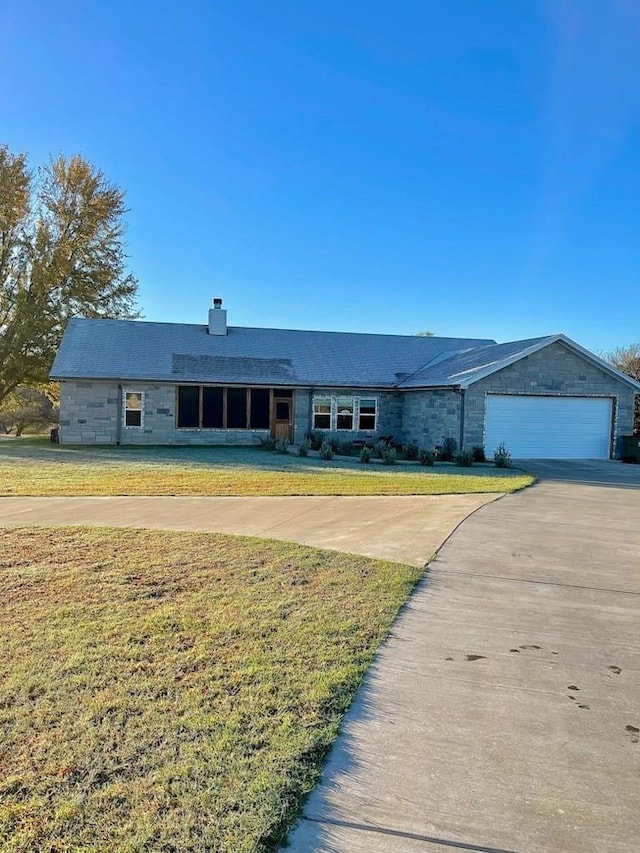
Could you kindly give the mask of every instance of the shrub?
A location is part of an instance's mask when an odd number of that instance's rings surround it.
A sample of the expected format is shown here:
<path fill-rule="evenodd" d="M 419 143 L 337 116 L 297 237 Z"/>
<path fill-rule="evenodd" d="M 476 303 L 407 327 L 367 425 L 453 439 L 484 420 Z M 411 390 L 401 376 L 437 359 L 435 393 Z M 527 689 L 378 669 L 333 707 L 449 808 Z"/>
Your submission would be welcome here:
<path fill-rule="evenodd" d="M 367 446 L 363 446 L 361 450 L 359 456 L 361 463 L 368 464 L 370 461 L 373 454 L 373 449 Z"/>
<path fill-rule="evenodd" d="M 325 433 L 319 430 L 311 430 L 306 433 L 305 439 L 309 442 L 311 449 L 315 450 L 319 450 L 325 440 Z"/>
<path fill-rule="evenodd" d="M 404 447 L 404 453 L 407 460 L 418 460 L 420 450 L 417 441 L 412 441 L 407 443 Z"/>
<path fill-rule="evenodd" d="M 332 445 L 336 454 L 344 456 L 351 456 L 353 447 L 352 443 L 349 441 L 344 441 L 336 440 Z"/>
<path fill-rule="evenodd" d="M 259 437 L 260 445 L 262 449 L 269 451 L 276 451 L 278 443 L 276 439 L 270 436 L 266 437 Z"/>
<path fill-rule="evenodd" d="M 278 439 L 275 444 L 275 451 L 280 454 L 284 455 L 288 453 L 289 443 L 286 439 Z"/>
<path fill-rule="evenodd" d="M 445 437 L 440 448 L 439 457 L 441 461 L 451 462 L 453 459 L 457 449 L 457 443 L 455 439 L 451 437 Z"/>
<path fill-rule="evenodd" d="M 486 458 L 484 446 L 480 445 L 477 445 L 472 448 L 472 456 L 474 462 L 485 462 Z"/>
<path fill-rule="evenodd" d="M 494 463 L 496 467 L 503 468 L 507 468 L 511 466 L 511 454 L 502 441 L 496 449 L 494 453 Z"/>
<path fill-rule="evenodd" d="M 472 452 L 468 451 L 460 451 L 455 457 L 455 462 L 458 466 L 463 467 L 471 467 L 473 464 L 473 456 Z"/>
<path fill-rule="evenodd" d="M 333 459 L 334 455 L 334 451 L 332 445 L 330 441 L 324 441 L 320 448 L 320 454 L 321 458 L 325 460 L 329 460 Z"/>
<path fill-rule="evenodd" d="M 397 452 L 393 446 L 387 446 L 381 453 L 381 458 L 384 465 L 395 465 L 397 458 Z"/>
<path fill-rule="evenodd" d="M 435 455 L 432 451 L 424 449 L 420 449 L 418 458 L 420 465 L 425 466 L 433 466 L 435 462 Z"/>
<path fill-rule="evenodd" d="M 308 440 L 304 440 L 299 446 L 298 451 L 298 455 L 302 457 L 307 457 L 309 453 L 310 448 L 310 444 Z"/>

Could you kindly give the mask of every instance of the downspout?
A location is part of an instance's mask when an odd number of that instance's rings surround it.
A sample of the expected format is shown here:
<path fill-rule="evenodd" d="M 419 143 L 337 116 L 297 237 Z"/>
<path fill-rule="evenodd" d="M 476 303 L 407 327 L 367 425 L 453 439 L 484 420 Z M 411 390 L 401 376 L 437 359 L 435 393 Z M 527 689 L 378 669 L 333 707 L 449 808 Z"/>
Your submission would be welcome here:
<path fill-rule="evenodd" d="M 307 437 L 307 434 L 313 430 L 313 396 L 315 391 L 315 387 L 311 386 L 309 390 L 308 413 L 307 428 L 305 431 L 305 441 Z"/>
<path fill-rule="evenodd" d="M 122 413 L 122 402 L 123 396 L 122 389 L 122 385 L 118 385 L 118 397 L 116 407 L 117 418 L 116 423 L 116 445 L 119 446 L 121 442 L 121 435 Z"/>
<path fill-rule="evenodd" d="M 454 390 L 460 395 L 460 418 L 459 441 L 459 447 L 461 452 L 463 451 L 465 434 L 464 424 L 465 418 L 465 389 L 461 388 L 455 388 Z"/>

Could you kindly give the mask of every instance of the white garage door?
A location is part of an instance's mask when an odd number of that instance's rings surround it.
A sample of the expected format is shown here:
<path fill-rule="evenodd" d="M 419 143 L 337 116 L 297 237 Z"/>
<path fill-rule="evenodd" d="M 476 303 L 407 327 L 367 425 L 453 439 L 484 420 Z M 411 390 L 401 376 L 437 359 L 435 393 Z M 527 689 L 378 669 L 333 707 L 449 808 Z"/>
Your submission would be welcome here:
<path fill-rule="evenodd" d="M 500 443 L 504 443 L 514 458 L 551 458 L 566 459 L 573 458 L 596 459 L 609 458 L 612 416 L 612 400 L 608 398 L 591 398 L 544 396 L 490 395 L 486 399 L 485 447 L 489 458 Z"/>

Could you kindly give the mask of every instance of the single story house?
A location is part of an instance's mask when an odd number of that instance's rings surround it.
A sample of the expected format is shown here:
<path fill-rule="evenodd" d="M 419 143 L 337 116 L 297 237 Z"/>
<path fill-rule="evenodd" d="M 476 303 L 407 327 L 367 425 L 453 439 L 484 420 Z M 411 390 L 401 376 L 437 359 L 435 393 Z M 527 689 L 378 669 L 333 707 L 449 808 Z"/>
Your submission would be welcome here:
<path fill-rule="evenodd" d="M 483 444 L 490 455 L 502 441 L 515 458 L 607 458 L 615 456 L 619 435 L 632 432 L 634 403 L 640 384 L 562 334 L 499 344 L 493 340 L 230 327 L 221 300 L 215 299 L 206 325 L 77 318 L 70 320 L 51 371 L 51 379 L 61 382 L 59 440 L 67 444 L 133 444 L 178 445 L 250 444 L 270 435 L 298 444 L 313 429 L 356 440 L 386 435 L 430 449 L 449 435 L 464 449 Z"/>

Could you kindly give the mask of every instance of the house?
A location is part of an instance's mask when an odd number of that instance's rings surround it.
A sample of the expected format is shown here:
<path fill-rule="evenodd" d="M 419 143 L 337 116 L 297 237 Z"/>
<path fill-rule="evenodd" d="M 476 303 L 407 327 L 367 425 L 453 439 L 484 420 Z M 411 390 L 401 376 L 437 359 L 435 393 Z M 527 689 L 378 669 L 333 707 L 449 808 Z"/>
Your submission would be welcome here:
<path fill-rule="evenodd" d="M 634 402 L 640 384 L 562 334 L 500 344 L 490 340 L 230 327 L 221 300 L 216 300 L 205 325 L 74 318 L 69 323 L 51 371 L 51 379 L 61 382 L 60 441 L 69 444 L 141 444 L 168 445 L 252 444 L 269 435 L 299 444 L 310 429 L 321 430 L 355 440 L 385 435 L 431 448 L 447 435 L 466 449 L 483 444 L 489 454 L 503 441 L 515 458 L 608 458 L 615 455 L 619 436 L 632 431 Z"/>

